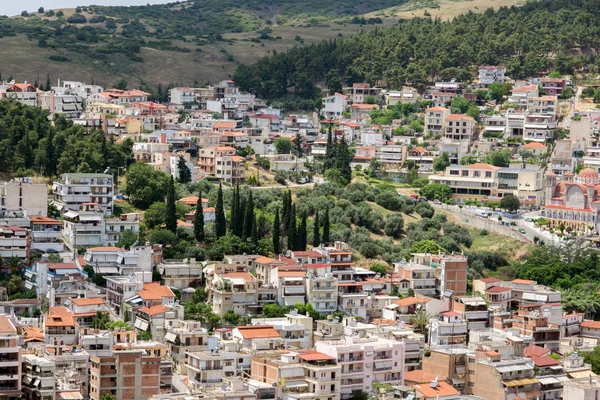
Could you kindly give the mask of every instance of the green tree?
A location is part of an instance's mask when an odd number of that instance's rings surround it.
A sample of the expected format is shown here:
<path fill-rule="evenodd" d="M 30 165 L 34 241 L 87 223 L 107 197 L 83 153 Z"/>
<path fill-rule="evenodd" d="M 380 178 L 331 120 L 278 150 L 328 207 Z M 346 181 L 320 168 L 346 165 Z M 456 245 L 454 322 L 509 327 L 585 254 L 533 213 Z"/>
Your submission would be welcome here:
<path fill-rule="evenodd" d="M 297 245 L 296 246 L 296 250 L 303 251 L 305 251 L 307 246 L 307 217 L 306 213 L 303 213 L 301 219 L 300 224 L 297 231 L 296 238 Z"/>
<path fill-rule="evenodd" d="M 131 229 L 127 229 L 121 233 L 119 237 L 119 239 L 116 244 L 116 247 L 129 249 L 132 245 L 138 241 L 138 235 L 134 233 Z"/>
<path fill-rule="evenodd" d="M 101 396 L 100 400 L 115 400 L 115 396 L 114 396 L 110 393 L 105 393 Z"/>
<path fill-rule="evenodd" d="M 473 155 L 465 155 L 467 156 L 463 156 L 460 160 L 460 164 L 463 165 L 471 165 L 477 163 L 478 159 L 477 156 Z"/>
<path fill-rule="evenodd" d="M 344 179 L 350 184 L 352 177 L 352 172 L 350 164 L 352 160 L 352 156 L 345 138 L 343 134 L 340 142 L 337 144 L 336 149 L 335 163 L 334 166 L 341 174 Z"/>
<path fill-rule="evenodd" d="M 492 152 L 488 154 L 483 158 L 483 162 L 489 164 L 499 167 L 510 167 L 511 154 L 509 149 L 503 149 L 501 150 L 497 150 Z"/>
<path fill-rule="evenodd" d="M 429 200 L 439 200 L 443 202 L 448 199 L 452 196 L 452 191 L 450 187 L 444 184 L 429 184 L 419 190 L 419 195 L 426 198 Z"/>
<path fill-rule="evenodd" d="M 294 154 L 298 157 L 302 157 L 304 152 L 302 146 L 302 138 L 300 134 L 301 133 L 297 133 L 294 139 Z"/>
<path fill-rule="evenodd" d="M 280 318 L 285 316 L 288 312 L 289 311 L 287 307 L 283 307 L 277 304 L 272 303 L 274 304 L 265 304 L 262 309 L 263 315 L 266 318 Z"/>
<path fill-rule="evenodd" d="M 274 144 L 277 154 L 287 154 L 291 153 L 292 149 L 292 143 L 290 139 L 288 138 L 282 137 L 278 137 L 280 138 L 275 139 Z"/>
<path fill-rule="evenodd" d="M 326 207 L 324 216 L 323 221 L 323 231 L 321 243 L 325 244 L 326 245 L 330 243 L 331 243 L 330 234 L 330 222 L 329 211 L 329 207 Z"/>
<path fill-rule="evenodd" d="M 276 256 L 281 253 L 281 244 L 280 231 L 281 225 L 279 215 L 279 209 L 276 209 L 273 226 L 272 236 L 273 248 L 274 252 Z"/>
<path fill-rule="evenodd" d="M 204 225 L 204 216 L 202 202 L 202 191 L 200 188 L 198 196 L 198 199 L 194 216 L 194 237 L 197 242 L 203 242 L 205 238 Z"/>
<path fill-rule="evenodd" d="M 433 167 L 434 171 L 444 171 L 450 164 L 449 156 L 448 152 L 444 151 L 443 150 L 433 161 Z"/>
<path fill-rule="evenodd" d="M 384 231 L 386 235 L 397 239 L 401 237 L 401 236 L 404 231 L 404 220 L 401 214 L 397 213 L 392 213 L 387 216 Z"/>
<path fill-rule="evenodd" d="M 178 182 L 182 183 L 186 183 L 191 182 L 192 178 L 191 172 L 189 168 L 187 167 L 186 162 L 183 156 L 179 156 L 177 165 L 178 173 Z"/>
<path fill-rule="evenodd" d="M 48 262 L 51 263 L 63 263 L 64 261 L 63 257 L 62 257 L 58 254 L 50 254 L 48 257 Z M 0 267 L 1 265 L 1 259 L 0 261 Z"/>
<path fill-rule="evenodd" d="M 439 245 L 436 241 L 432 240 L 422 240 L 415 243 L 411 246 L 411 252 L 416 253 L 424 253 L 437 254 L 441 252 L 445 252 L 445 249 Z"/>
<path fill-rule="evenodd" d="M 315 214 L 313 221 L 313 246 L 315 246 L 316 247 L 320 245 L 320 230 L 319 211 L 317 210 L 316 209 Z"/>
<path fill-rule="evenodd" d="M 219 188 L 217 194 L 217 198 L 215 210 L 215 233 L 217 238 L 225 236 L 226 232 L 226 219 L 224 210 L 223 199 L 222 185 L 219 183 Z"/>
<path fill-rule="evenodd" d="M 250 237 L 251 237 L 252 233 L 252 226 L 255 221 L 254 211 L 254 204 L 252 192 L 253 191 L 249 190 L 246 202 L 245 209 L 245 213 L 243 217 L 244 218 L 242 239 L 245 240 Z"/>
<path fill-rule="evenodd" d="M 519 198 L 513 195 L 505 195 L 507 196 L 503 196 L 500 202 L 500 208 L 501 208 L 508 211 L 509 212 L 513 213 L 519 210 L 520 206 L 520 202 Z"/>
<path fill-rule="evenodd" d="M 287 228 L 287 246 L 288 250 L 298 250 L 297 247 L 296 216 L 295 205 L 292 205 L 292 209 L 290 215 L 290 219 L 289 224 Z"/>
<path fill-rule="evenodd" d="M 327 139 L 325 156 L 323 164 L 323 168 L 325 171 L 333 167 L 334 163 L 334 159 L 336 152 L 332 134 L 332 122 L 330 121 L 327 128 Z"/>
<path fill-rule="evenodd" d="M 166 205 L 164 201 L 160 201 L 152 204 L 144 213 L 144 222 L 147 228 L 152 229 L 157 226 L 162 225 L 165 221 L 166 209 Z"/>
<path fill-rule="evenodd" d="M 177 218 L 175 201 L 175 193 L 174 180 L 172 176 L 170 178 L 167 194 L 166 212 L 165 221 L 165 225 L 166 229 L 176 234 L 177 228 Z"/>
<path fill-rule="evenodd" d="M 373 264 L 370 266 L 370 270 L 378 274 L 382 277 L 386 276 L 388 274 L 388 270 L 386 265 L 382 264 Z"/>
<path fill-rule="evenodd" d="M 131 203 L 136 207 L 145 210 L 152 204 L 164 200 L 169 184 L 169 176 L 159 171 L 154 170 L 151 165 L 141 162 L 137 162 L 129 167 L 126 176 L 126 183 L 123 192 L 128 196 Z"/>
<path fill-rule="evenodd" d="M 96 311 L 96 313 L 92 318 L 90 325 L 91 328 L 103 330 L 108 329 L 108 326 L 111 320 L 109 314 L 104 312 L 98 311 Z"/>
<path fill-rule="evenodd" d="M 409 317 L 409 324 L 414 328 L 415 332 L 425 334 L 427 331 L 427 327 L 429 323 L 430 314 L 423 310 L 417 310 L 414 314 Z"/>

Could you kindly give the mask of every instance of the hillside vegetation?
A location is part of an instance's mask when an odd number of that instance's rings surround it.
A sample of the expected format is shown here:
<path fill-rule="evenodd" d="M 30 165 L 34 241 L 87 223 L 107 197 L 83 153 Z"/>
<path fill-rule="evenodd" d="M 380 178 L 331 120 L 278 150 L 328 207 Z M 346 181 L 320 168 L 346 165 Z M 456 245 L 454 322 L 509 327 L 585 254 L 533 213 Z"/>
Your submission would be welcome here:
<path fill-rule="evenodd" d="M 292 92 L 302 97 L 315 95 L 317 91 L 306 87 L 306 82 L 322 81 L 332 90 L 339 90 L 342 81 L 347 84 L 364 81 L 381 84 L 394 89 L 406 83 L 421 88 L 428 82 L 437 79 L 451 79 L 468 80 L 480 64 L 505 64 L 508 75 L 516 79 L 525 78 L 555 69 L 562 73 L 572 73 L 574 68 L 583 66 L 593 70 L 598 70 L 599 60 L 594 52 L 600 47 L 600 2 L 596 0 L 552 0 L 526 3 L 523 7 L 503 7 L 497 10 L 489 9 L 482 14 L 469 13 L 458 16 L 449 22 L 431 18 L 415 18 L 409 21 L 403 21 L 395 27 L 378 29 L 358 34 L 343 40 L 331 40 L 262 59 L 254 65 L 240 65 L 233 78 L 242 88 L 265 98 L 280 98 Z"/>
<path fill-rule="evenodd" d="M 402 0 L 379 0 L 368 2 L 335 0 L 326 2 L 277 0 L 244 2 L 231 0 L 220 2 L 210 0 L 135 7 L 93 7 L 65 10 L 50 10 L 14 18 L 0 17 L 0 71 L 5 79 L 11 76 L 18 80 L 44 80 L 48 74 L 54 79 L 77 79 L 109 86 L 121 79 L 127 80 L 131 86 L 140 86 L 142 80 L 156 88 L 158 83 L 188 85 L 214 82 L 231 76 L 238 64 L 252 64 L 260 58 L 324 40 L 346 38 L 360 32 L 397 24 L 392 15 L 389 11 L 415 2 Z M 483 7 L 470 7 L 471 2 L 460 2 L 461 9 L 483 11 Z M 491 0 L 476 0 L 474 4 L 495 5 Z M 521 0 L 501 0 L 501 4 L 517 3 Z M 422 5 L 418 2 L 410 6 L 417 9 Z M 424 15 L 422 8 L 417 15 Z"/>

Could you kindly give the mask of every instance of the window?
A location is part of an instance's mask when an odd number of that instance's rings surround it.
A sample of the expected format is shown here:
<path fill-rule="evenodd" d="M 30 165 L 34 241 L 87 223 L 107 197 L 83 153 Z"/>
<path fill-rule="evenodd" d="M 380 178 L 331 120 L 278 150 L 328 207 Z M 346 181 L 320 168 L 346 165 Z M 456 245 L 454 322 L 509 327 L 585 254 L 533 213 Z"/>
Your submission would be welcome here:
<path fill-rule="evenodd" d="M 469 370 L 469 374 L 470 376 L 474 376 L 475 375 L 475 371 L 473 370 Z"/>
<path fill-rule="evenodd" d="M 485 177 L 487 178 L 491 178 L 492 176 L 492 175 L 491 171 L 486 171 L 485 173 Z"/>
<path fill-rule="evenodd" d="M 475 359 L 473 358 L 469 358 L 468 361 L 469 364 L 473 364 L 475 363 Z"/>

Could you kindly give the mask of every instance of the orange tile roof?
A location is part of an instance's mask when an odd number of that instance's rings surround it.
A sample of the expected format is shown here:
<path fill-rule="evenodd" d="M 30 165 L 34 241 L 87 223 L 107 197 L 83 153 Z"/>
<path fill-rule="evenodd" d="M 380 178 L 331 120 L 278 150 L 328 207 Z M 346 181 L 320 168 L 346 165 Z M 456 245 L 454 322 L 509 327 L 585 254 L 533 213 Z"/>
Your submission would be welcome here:
<path fill-rule="evenodd" d="M 118 247 L 112 246 L 108 246 L 104 247 L 99 247 L 89 248 L 88 251 L 97 252 L 111 252 L 118 251 L 122 250 Z"/>
<path fill-rule="evenodd" d="M 491 283 L 500 282 L 500 279 L 491 277 L 489 278 L 483 278 L 477 279 L 480 281 L 484 283 Z"/>
<path fill-rule="evenodd" d="M 451 114 L 445 118 L 445 120 L 450 121 L 459 121 L 463 120 L 474 121 L 474 118 L 465 114 Z"/>
<path fill-rule="evenodd" d="M 523 86 L 522 87 L 514 88 L 512 90 L 513 93 L 518 92 L 525 92 L 530 91 L 537 90 L 537 85 L 533 84 L 529 85 Z"/>
<path fill-rule="evenodd" d="M 555 359 L 551 357 L 546 355 L 546 356 L 537 357 L 533 357 L 532 360 L 536 367 L 547 367 L 551 366 L 560 365 L 560 361 L 556 360 Z"/>
<path fill-rule="evenodd" d="M 180 227 L 186 227 L 188 228 L 193 227 L 193 224 L 188 222 L 180 221 L 182 220 L 177 220 L 177 226 Z"/>
<path fill-rule="evenodd" d="M 268 264 L 275 261 L 276 260 L 268 257 L 266 257 L 262 256 L 255 259 L 255 263 L 264 264 Z"/>
<path fill-rule="evenodd" d="M 17 331 L 14 325 L 10 319 L 5 315 L 0 315 L 0 333 L 17 333 Z"/>
<path fill-rule="evenodd" d="M 267 338 L 280 338 L 280 334 L 271 326 L 260 325 L 258 326 L 244 326 L 236 327 L 244 339 Z"/>
<path fill-rule="evenodd" d="M 487 289 L 486 292 L 495 293 L 499 293 L 508 291 L 512 290 L 510 288 L 498 286 L 494 286 Z"/>
<path fill-rule="evenodd" d="M 78 269 L 78 266 L 74 263 L 50 263 L 52 264 L 48 264 L 48 269 L 52 270 L 61 269 Z"/>
<path fill-rule="evenodd" d="M 466 166 L 465 166 L 462 168 L 469 169 L 474 169 L 493 170 L 500 170 L 501 168 L 489 164 L 483 163 L 477 163 Z"/>
<path fill-rule="evenodd" d="M 278 276 L 281 277 L 304 277 L 306 276 L 306 272 L 304 271 L 278 271 Z"/>
<path fill-rule="evenodd" d="M 150 283 L 144 283 L 144 290 L 138 290 L 137 293 L 143 300 L 160 300 L 165 297 L 175 297 L 175 296 L 171 289 L 168 287 L 155 282 Z"/>
<path fill-rule="evenodd" d="M 222 122 L 217 122 L 212 125 L 213 128 L 233 128 L 238 124 L 235 122 L 226 122 L 220 121 Z"/>
<path fill-rule="evenodd" d="M 396 304 L 400 306 L 409 306 L 417 304 L 426 303 L 428 302 L 428 300 L 416 298 L 414 297 L 409 297 L 402 299 L 393 301 L 393 304 Z"/>
<path fill-rule="evenodd" d="M 531 344 L 528 345 L 528 346 L 523 349 L 523 355 L 527 357 L 533 358 L 534 357 L 539 357 L 550 354 L 552 352 L 549 349 Z"/>
<path fill-rule="evenodd" d="M 51 307 L 49 310 L 49 314 L 45 322 L 45 326 L 49 327 L 70 326 L 75 326 L 74 316 L 66 307 L 62 306 L 55 307 Z"/>
<path fill-rule="evenodd" d="M 77 299 L 72 299 L 72 303 L 78 306 L 99 305 L 104 305 L 105 303 L 104 299 L 100 298 L 79 298 Z"/>
<path fill-rule="evenodd" d="M 223 152 L 227 151 L 231 151 L 235 152 L 236 150 L 235 148 L 228 146 L 219 146 L 215 149 L 218 151 Z"/>
<path fill-rule="evenodd" d="M 168 307 L 164 305 L 156 305 L 156 306 L 140 308 L 138 311 L 152 316 L 153 315 L 163 314 L 169 310 L 169 307 Z"/>
<path fill-rule="evenodd" d="M 426 111 L 448 111 L 448 109 L 444 107 L 434 106 L 436 107 L 431 107 L 426 109 Z"/>
<path fill-rule="evenodd" d="M 44 340 L 44 334 L 42 330 L 38 328 L 28 327 L 30 326 L 25 326 L 23 327 L 24 337 L 24 341 L 27 342 L 34 341 L 38 341 L 43 342 Z"/>
<path fill-rule="evenodd" d="M 77 260 L 80 266 L 84 267 L 85 265 L 86 267 L 86 262 L 85 258 L 81 257 L 77 258 Z"/>
<path fill-rule="evenodd" d="M 293 255 L 299 257 L 306 257 L 319 258 L 323 258 L 326 256 L 321 253 L 315 250 L 310 250 L 312 251 L 293 251 Z"/>
<path fill-rule="evenodd" d="M 442 381 L 446 380 L 446 377 L 441 377 L 435 374 L 428 373 L 421 370 L 414 370 L 405 372 L 404 377 L 405 382 L 409 382 L 420 383 L 428 384 L 437 378 L 438 378 L 438 381 Z"/>
<path fill-rule="evenodd" d="M 298 355 L 299 357 L 300 358 L 306 361 L 311 361 L 330 360 L 335 360 L 335 357 L 330 356 L 326 354 L 315 351 L 309 351 L 303 352 Z"/>
<path fill-rule="evenodd" d="M 525 285 L 533 284 L 536 282 L 532 280 L 516 279 L 515 279 L 511 282 L 513 283 L 520 284 L 527 284 Z"/>
<path fill-rule="evenodd" d="M 600 321 L 585 320 L 587 321 L 583 321 L 580 325 L 580 327 L 585 328 L 596 329 L 600 329 Z"/>
<path fill-rule="evenodd" d="M 52 218 L 41 216 L 34 216 L 30 217 L 31 220 L 33 225 L 62 225 L 62 222 L 58 220 Z"/>
<path fill-rule="evenodd" d="M 256 279 L 256 278 L 249 273 L 247 272 L 229 272 L 231 273 L 222 274 L 223 278 L 241 278 L 245 280 L 246 282 L 250 282 Z"/>
<path fill-rule="evenodd" d="M 437 398 L 447 396 L 456 396 L 460 394 L 458 391 L 448 384 L 444 382 L 438 382 L 437 387 L 433 388 L 429 384 L 419 385 L 413 385 L 413 387 L 417 392 L 422 394 L 427 398 Z"/>
<path fill-rule="evenodd" d="M 187 205 L 194 206 L 197 204 L 198 200 L 198 196 L 189 196 L 179 199 L 177 202 Z M 209 199 L 203 198 L 202 199 L 202 203 L 209 203 Z"/>

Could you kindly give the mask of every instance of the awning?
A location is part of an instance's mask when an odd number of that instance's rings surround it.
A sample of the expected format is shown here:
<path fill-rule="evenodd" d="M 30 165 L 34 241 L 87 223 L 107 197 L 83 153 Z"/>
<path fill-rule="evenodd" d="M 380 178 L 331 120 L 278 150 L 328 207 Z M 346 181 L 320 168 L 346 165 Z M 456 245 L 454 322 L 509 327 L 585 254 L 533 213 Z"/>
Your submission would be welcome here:
<path fill-rule="evenodd" d="M 310 386 L 304 381 L 299 380 L 297 381 L 286 381 L 285 383 L 285 387 L 288 388 L 299 388 L 306 387 Z"/>
<path fill-rule="evenodd" d="M 508 387 L 524 386 L 539 383 L 538 379 L 519 379 L 521 380 L 516 380 L 502 381 L 503 384 Z"/>
<path fill-rule="evenodd" d="M 464 384 L 465 382 L 465 380 L 463 379 L 452 378 L 452 383 L 456 385 L 457 384 Z"/>
<path fill-rule="evenodd" d="M 388 369 L 392 367 L 393 366 L 393 362 L 375 362 L 375 368 L 380 369 Z"/>
<path fill-rule="evenodd" d="M 537 378 L 542 385 L 560 384 L 560 380 L 556 378 L 551 376 L 546 376 L 548 377 L 541 377 Z"/>
<path fill-rule="evenodd" d="M 81 221 L 101 221 L 103 218 L 103 216 L 98 214 L 80 214 L 79 216 Z M 65 215 L 66 216 L 67 212 Z"/>
<path fill-rule="evenodd" d="M 466 370 L 464 366 L 456 366 L 456 368 L 455 366 L 457 373 L 462 374 L 463 374 L 467 371 Z"/>
<path fill-rule="evenodd" d="M 64 215 L 64 217 L 69 218 L 75 218 L 79 216 L 79 214 L 72 211 L 67 211 Z"/>
<path fill-rule="evenodd" d="M 32 385 L 35 387 L 37 387 L 39 385 L 40 381 L 40 379 L 39 378 L 35 378 Z"/>
<path fill-rule="evenodd" d="M 22 383 L 26 385 L 29 385 L 31 383 L 32 379 L 31 377 L 27 376 L 26 376 L 22 379 Z"/>
<path fill-rule="evenodd" d="M 171 343 L 175 343 L 177 336 L 173 333 L 170 332 L 166 334 L 164 338 L 166 339 L 164 340 L 171 342 Z"/>
<path fill-rule="evenodd" d="M 568 376 L 564 375 L 559 375 L 561 376 L 556 376 L 556 378 L 559 382 L 563 383 L 571 381 L 571 380 Z"/>
<path fill-rule="evenodd" d="M 33 276 L 33 272 L 31 271 L 26 271 L 25 276 L 27 278 L 31 278 Z"/>
<path fill-rule="evenodd" d="M 102 267 L 98 267 L 94 268 L 95 272 L 98 273 L 105 275 L 108 274 L 112 274 L 116 275 L 119 274 L 119 271 L 117 267 L 115 266 L 104 266 Z"/>
<path fill-rule="evenodd" d="M 146 321 L 140 318 L 136 318 L 135 325 L 134 323 L 135 328 L 136 328 L 143 331 L 147 331 L 149 326 L 149 323 Z"/>

